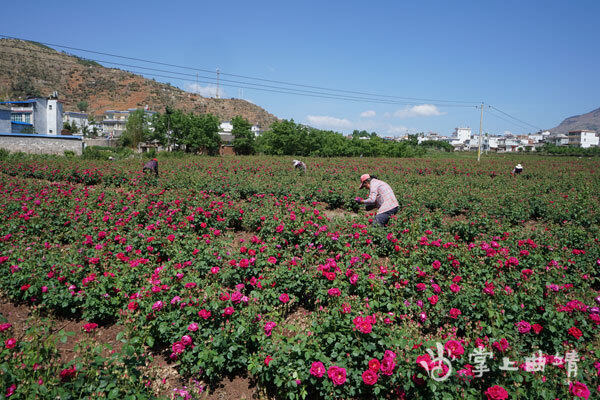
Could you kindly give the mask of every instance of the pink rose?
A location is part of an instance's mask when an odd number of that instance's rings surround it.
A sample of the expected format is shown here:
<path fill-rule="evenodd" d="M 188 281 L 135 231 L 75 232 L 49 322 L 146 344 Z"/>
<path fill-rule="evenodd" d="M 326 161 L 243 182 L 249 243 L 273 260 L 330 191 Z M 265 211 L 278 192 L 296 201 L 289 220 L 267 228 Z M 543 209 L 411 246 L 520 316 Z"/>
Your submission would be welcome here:
<path fill-rule="evenodd" d="M 584 383 L 578 382 L 570 382 L 569 386 L 569 390 L 571 394 L 572 394 L 576 397 L 580 397 L 586 399 L 588 399 L 590 395 L 590 392 L 588 388 Z"/>
<path fill-rule="evenodd" d="M 363 382 L 367 385 L 373 385 L 377 382 L 378 378 L 378 377 L 377 373 L 370 369 L 365 370 L 362 375 Z"/>
<path fill-rule="evenodd" d="M 185 346 L 191 345 L 192 343 L 192 338 L 188 335 L 183 335 L 181 339 L 181 343 Z"/>
<path fill-rule="evenodd" d="M 5 346 L 7 349 L 11 349 L 15 347 L 17 342 L 17 341 L 14 337 L 5 340 Z"/>
<path fill-rule="evenodd" d="M 283 303 L 287 303 L 289 300 L 289 295 L 286 293 L 284 293 L 280 295 L 279 300 Z"/>
<path fill-rule="evenodd" d="M 460 342 L 459 342 L 455 340 L 450 340 L 448 341 L 447 341 L 444 347 L 450 356 L 450 357 L 454 357 L 459 358 L 463 353 L 464 355 L 464 349 Z"/>
<path fill-rule="evenodd" d="M 385 356 L 381 362 L 381 367 L 380 372 L 384 375 L 392 375 L 394 369 L 396 365 L 395 360 L 394 362 L 395 359 L 391 357 Z"/>
<path fill-rule="evenodd" d="M 196 323 L 190 323 L 188 327 L 188 331 L 192 332 L 196 332 L 199 328 L 198 324 Z"/>
<path fill-rule="evenodd" d="M 321 378 L 325 373 L 325 368 L 322 362 L 318 361 L 316 361 L 312 363 L 310 370 L 310 374 L 316 377 Z"/>
<path fill-rule="evenodd" d="M 341 367 L 336 366 L 334 365 L 329 368 L 327 372 L 328 373 L 328 377 L 332 380 L 334 385 L 341 385 L 345 383 L 346 381 L 346 369 Z"/>
<path fill-rule="evenodd" d="M 485 393 L 487 397 L 487 400 L 504 400 L 508 398 L 508 393 L 503 387 L 496 385 L 493 386 L 487 389 Z"/>
<path fill-rule="evenodd" d="M 515 323 L 520 334 L 521 333 L 526 333 L 530 331 L 531 329 L 531 325 L 527 322 L 522 320 L 517 323 Z"/>
<path fill-rule="evenodd" d="M 94 330 L 98 327 L 98 324 L 94 323 L 88 323 L 83 326 L 83 330 L 88 333 L 92 332 Z"/>

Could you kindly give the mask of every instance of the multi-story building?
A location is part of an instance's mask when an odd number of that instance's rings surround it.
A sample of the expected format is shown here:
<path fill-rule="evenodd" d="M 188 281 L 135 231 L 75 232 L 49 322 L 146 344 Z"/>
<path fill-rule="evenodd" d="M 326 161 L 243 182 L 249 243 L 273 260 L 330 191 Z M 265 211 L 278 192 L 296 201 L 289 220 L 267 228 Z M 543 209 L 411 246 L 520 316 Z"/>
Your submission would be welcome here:
<path fill-rule="evenodd" d="M 569 138 L 567 135 L 563 134 L 556 134 L 548 136 L 545 140 L 547 144 L 548 143 L 558 146 L 565 146 L 569 144 Z"/>
<path fill-rule="evenodd" d="M 124 111 L 114 110 L 108 110 L 104 113 L 104 117 L 101 123 L 104 136 L 111 138 L 117 138 L 121 136 L 125 130 L 128 118 L 130 114 L 138 110 L 137 108 L 132 108 Z M 144 111 L 148 117 L 150 117 L 157 112 L 144 109 Z"/>
<path fill-rule="evenodd" d="M 570 131 L 568 135 L 569 145 L 577 146 L 582 148 L 597 147 L 599 144 L 599 138 L 595 131 L 589 130 L 576 130 L 574 131 Z"/>
<path fill-rule="evenodd" d="M 0 104 L 5 106 L 10 107 L 11 119 L 11 133 L 21 133 L 23 132 L 49 135 L 59 135 L 62 130 L 62 104 L 58 99 L 56 93 L 52 97 L 46 98 L 34 98 L 26 100 L 0 102 Z"/>
<path fill-rule="evenodd" d="M 88 113 L 74 112 L 70 112 L 68 111 L 63 113 L 63 124 L 66 123 L 70 124 L 75 123 L 79 130 L 81 130 L 89 125 L 88 117 Z"/>
<path fill-rule="evenodd" d="M 468 128 L 457 127 L 452 135 L 451 140 L 451 144 L 454 146 L 463 145 L 468 141 L 471 139 L 471 129 L 467 127 Z"/>

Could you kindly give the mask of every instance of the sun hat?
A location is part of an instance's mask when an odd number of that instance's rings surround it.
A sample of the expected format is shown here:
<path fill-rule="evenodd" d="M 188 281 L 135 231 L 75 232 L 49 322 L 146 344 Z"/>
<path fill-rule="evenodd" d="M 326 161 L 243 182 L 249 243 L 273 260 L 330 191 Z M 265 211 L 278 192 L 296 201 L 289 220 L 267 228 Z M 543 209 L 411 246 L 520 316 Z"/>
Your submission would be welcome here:
<path fill-rule="evenodd" d="M 371 178 L 369 174 L 364 174 L 360 176 L 361 184 L 359 188 L 359 189 L 363 188 L 364 184 L 367 180 Z"/>
<path fill-rule="evenodd" d="M 153 158 L 153 161 L 158 161 L 157 158 Z"/>
<path fill-rule="evenodd" d="M 522 169 L 523 168 L 520 163 L 518 164 L 517 164 L 515 168 L 520 169 Z"/>

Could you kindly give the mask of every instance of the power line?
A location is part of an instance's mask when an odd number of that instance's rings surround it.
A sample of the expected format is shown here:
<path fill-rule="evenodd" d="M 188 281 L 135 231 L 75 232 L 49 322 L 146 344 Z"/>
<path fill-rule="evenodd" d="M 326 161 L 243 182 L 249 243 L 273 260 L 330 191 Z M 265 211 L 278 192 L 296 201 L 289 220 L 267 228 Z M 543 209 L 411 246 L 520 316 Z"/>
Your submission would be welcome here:
<path fill-rule="evenodd" d="M 474 102 L 468 101 L 450 100 L 423 98 L 407 97 L 388 95 L 377 94 L 364 92 L 340 89 L 336 89 L 310 85 L 254 77 L 243 75 L 220 72 L 221 75 L 266 82 L 282 84 L 290 86 L 295 86 L 335 92 L 347 93 L 368 96 L 392 98 L 406 100 L 435 102 L 440 103 L 474 104 Z M 44 45 L 96 54 L 119 58 L 165 66 L 203 72 L 213 73 L 213 70 L 178 65 L 138 58 L 124 56 L 103 52 L 63 45 L 44 42 L 36 42 Z M 28 40 L 24 39 L 0 34 L 0 37 L 19 40 Z"/>
<path fill-rule="evenodd" d="M 321 91 L 308 90 L 270 85 L 219 78 L 217 80 L 230 83 L 221 86 L 231 87 L 269 92 L 349 101 L 370 102 L 383 104 L 414 105 L 414 101 L 435 102 L 434 106 L 447 107 L 477 107 L 474 102 L 467 101 L 409 97 L 380 94 L 358 91 L 339 89 L 282 81 L 229 73 L 218 71 L 221 75 L 262 82 L 266 82 L 309 89 L 316 89 Z M 104 52 L 45 42 L 36 42 L 42 45 L 106 56 L 181 69 L 196 71 L 195 75 L 176 71 L 158 69 L 136 65 L 129 65 L 106 60 L 89 60 L 101 63 L 124 66 L 130 68 L 138 68 L 150 71 L 161 72 L 178 75 L 196 77 L 196 83 L 214 84 L 215 78 L 208 76 L 199 76 L 197 72 L 215 73 L 212 70 L 179 65 L 139 58 L 125 56 Z M 495 113 L 490 114 L 504 121 L 525 129 L 524 124 L 539 130 L 543 129 L 511 115 L 491 105 L 487 107 L 507 116 L 510 120 Z M 191 82 L 195 80 L 175 76 L 156 74 L 140 71 L 128 71 L 137 74 Z M 30 41 L 26 39 L 0 34 L 1 38 Z M 345 93 L 370 97 L 351 96 L 338 93 Z M 198 81 L 197 78 L 209 79 L 209 81 Z M 30 56 L 23 54 L 15 54 L 21 56 Z M 393 99 L 404 100 L 399 101 Z"/>
<path fill-rule="evenodd" d="M 384 99 L 341 95 L 330 93 L 290 88 L 285 88 L 277 86 L 253 83 L 220 78 L 220 82 L 228 82 L 237 84 L 238 85 L 226 84 L 220 84 L 224 86 L 245 89 L 258 90 L 277 93 L 299 95 L 340 100 L 377 103 L 383 104 L 410 105 L 415 104 L 412 102 L 388 100 Z M 147 71 L 127 70 L 128 72 L 153 77 L 158 77 L 205 84 L 215 84 L 215 78 L 201 75 L 147 67 L 136 65 L 119 63 L 107 60 L 93 59 L 90 58 L 86 60 L 102 63 L 120 66 L 130 68 L 139 68 Z M 472 107 L 471 105 L 453 104 L 431 104 L 442 107 Z M 35 56 L 28 54 L 21 54 L 10 52 L 0 50 L 0 53 L 9 54 L 21 57 L 29 57 L 34 58 Z M 146 71 L 162 72 L 181 76 L 166 75 L 155 73 L 146 72 Z M 197 78 L 208 79 L 208 81 L 199 81 Z M 241 85 L 252 85 L 250 86 L 239 86 Z M 180 76 L 189 77 L 189 79 Z"/>
<path fill-rule="evenodd" d="M 493 106 L 489 106 L 493 109 L 509 117 L 526 125 L 534 128 L 538 130 L 542 130 L 543 129 L 539 127 L 528 123 L 529 122 L 524 121 L 509 114 Z"/>
<path fill-rule="evenodd" d="M 496 113 L 494 110 L 490 109 L 491 110 L 488 110 L 489 115 L 491 115 L 498 119 L 502 120 L 506 122 L 522 129 L 526 131 L 530 131 L 530 128 L 523 124 L 521 124 L 513 120 L 508 119 Z"/>

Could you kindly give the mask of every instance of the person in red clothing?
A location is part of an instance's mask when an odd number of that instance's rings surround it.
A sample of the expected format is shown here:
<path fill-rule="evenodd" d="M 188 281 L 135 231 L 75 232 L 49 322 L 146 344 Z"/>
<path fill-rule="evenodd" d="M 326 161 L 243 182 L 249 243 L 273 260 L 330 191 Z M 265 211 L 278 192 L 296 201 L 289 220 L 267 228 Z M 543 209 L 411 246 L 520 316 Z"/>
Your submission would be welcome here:
<path fill-rule="evenodd" d="M 146 163 L 143 167 L 143 171 L 145 174 L 146 170 L 156 173 L 155 174 L 157 178 L 158 176 L 158 160 L 155 158 L 152 159 L 152 160 Z"/>
<path fill-rule="evenodd" d="M 378 211 L 374 219 L 373 224 L 375 226 L 386 226 L 388 223 L 391 216 L 397 213 L 398 209 L 398 202 L 391 187 L 387 183 L 369 175 L 364 173 L 361 177 L 361 184 L 359 189 L 365 188 L 369 190 L 369 197 L 365 199 L 358 197 L 357 196 L 356 201 L 362 204 L 369 206 L 373 205 L 377 207 Z"/>

